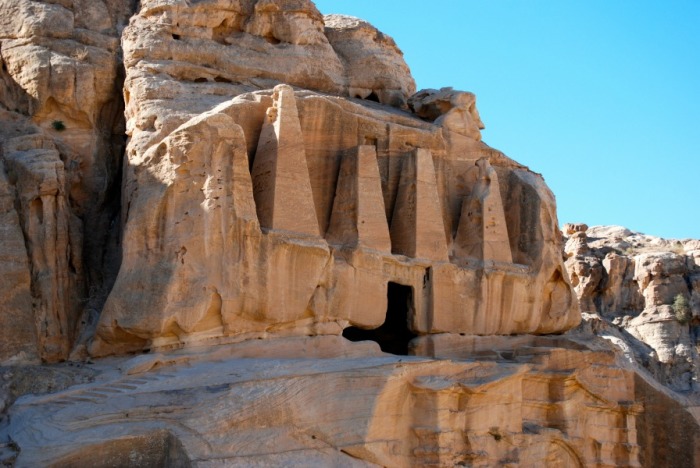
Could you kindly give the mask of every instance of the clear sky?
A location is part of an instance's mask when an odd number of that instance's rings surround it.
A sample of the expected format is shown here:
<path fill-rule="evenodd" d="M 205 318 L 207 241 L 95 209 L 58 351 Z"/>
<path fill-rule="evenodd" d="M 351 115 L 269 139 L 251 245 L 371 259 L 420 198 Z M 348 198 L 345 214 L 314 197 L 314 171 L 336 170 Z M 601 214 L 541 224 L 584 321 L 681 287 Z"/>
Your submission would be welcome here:
<path fill-rule="evenodd" d="M 622 225 L 639 232 L 670 238 L 700 238 L 700 5 L 700 0 L 584 0 L 479 0 L 317 0 L 316 5 L 322 13 L 341 13 L 363 18 L 394 38 L 401 49 L 420 89 L 448 86 L 476 93 L 478 108 L 486 127 L 482 134 L 485 142 L 542 175 L 557 197 L 560 224 L 567 222 Z"/>

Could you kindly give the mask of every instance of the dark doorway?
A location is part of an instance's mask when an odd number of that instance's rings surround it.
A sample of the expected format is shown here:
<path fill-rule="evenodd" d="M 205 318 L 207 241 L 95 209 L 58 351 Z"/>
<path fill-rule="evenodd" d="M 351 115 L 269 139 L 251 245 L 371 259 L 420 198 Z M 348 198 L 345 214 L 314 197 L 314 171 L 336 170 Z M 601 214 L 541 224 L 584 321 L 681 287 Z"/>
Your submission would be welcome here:
<path fill-rule="evenodd" d="M 411 287 L 389 281 L 387 292 L 388 305 L 385 322 L 379 327 L 375 329 L 367 330 L 352 326 L 344 329 L 343 337 L 353 342 L 370 340 L 378 343 L 382 351 L 397 355 L 408 355 L 408 342 L 417 336 L 409 329 L 408 324 L 410 316 L 409 311 L 413 312 L 413 292 Z"/>
<path fill-rule="evenodd" d="M 373 91 L 367 96 L 366 100 L 367 100 L 379 103 L 380 101 L 380 100 L 377 94 Z"/>

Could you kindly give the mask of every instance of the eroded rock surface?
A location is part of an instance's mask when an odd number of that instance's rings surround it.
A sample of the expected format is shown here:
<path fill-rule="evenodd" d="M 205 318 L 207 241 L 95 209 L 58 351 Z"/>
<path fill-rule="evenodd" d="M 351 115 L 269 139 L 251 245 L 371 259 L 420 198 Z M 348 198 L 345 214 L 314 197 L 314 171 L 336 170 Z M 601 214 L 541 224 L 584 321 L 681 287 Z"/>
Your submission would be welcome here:
<path fill-rule="evenodd" d="M 388 283 L 411 288 L 405 313 L 413 334 L 453 331 L 482 334 L 548 333 L 566 330 L 578 322 L 578 314 L 559 258 L 554 199 L 541 178 L 481 142 L 474 94 L 446 89 L 419 93 L 410 101 L 417 114 L 405 111 L 415 84 L 395 42 L 362 20 L 335 15 L 323 18 L 310 1 L 142 2 L 124 29 L 134 4 L 121 2 L 55 3 L 6 0 L 4 4 L 19 20 L 2 22 L 3 95 L 7 128 L 3 130 L 3 183 L 15 199 L 7 223 L 21 226 L 29 268 L 18 256 L 16 282 L 25 285 L 29 273 L 31 301 L 12 285 L 12 301 L 36 326 L 37 337 L 4 351 L 5 358 L 56 360 L 85 356 L 90 340 L 92 353 L 102 354 L 212 340 L 245 338 L 271 332 L 298 334 L 340 334 L 346 327 L 375 328 L 386 320 Z M 123 49 L 126 132 L 130 138 L 122 173 L 119 166 L 119 35 Z M 7 231 L 8 242 L 18 243 L 17 229 Z M 368 168 L 351 165 L 359 153 Z"/>
<path fill-rule="evenodd" d="M 617 354 L 590 329 L 568 338 L 555 337 L 580 323 L 579 305 L 563 262 L 554 197 L 538 175 L 484 143 L 474 94 L 449 88 L 418 91 L 395 41 L 364 21 L 341 15 L 323 16 L 309 0 L 64 0 L 58 1 L 0 0 L 0 317 L 0 423 L 0 463 L 19 466 L 210 466 L 233 465 L 432 466 L 520 464 L 526 466 L 624 466 L 696 465 L 698 428 L 690 401 L 658 385 L 636 366 L 636 349 Z M 669 313 L 665 299 L 682 289 L 678 258 L 649 254 L 638 269 L 615 257 L 594 266 L 595 249 L 584 235 L 577 238 L 573 281 L 586 309 L 599 304 L 597 279 L 586 272 L 624 271 L 605 303 L 622 311 L 649 300 L 658 316 Z M 639 336 L 681 334 L 644 323 L 636 325 Z M 666 340 L 656 354 L 671 357 L 684 342 Z M 692 276 L 688 300 L 697 302 Z M 661 417 L 670 410 L 678 427 Z"/>
<path fill-rule="evenodd" d="M 638 445 L 641 433 L 653 438 L 652 430 L 665 430 L 678 436 L 680 431 L 663 424 L 663 411 L 684 411 L 674 402 L 649 408 L 644 424 L 639 423 L 644 406 L 635 402 L 644 390 L 649 398 L 656 396 L 655 389 L 616 362 L 615 354 L 603 346 L 553 337 L 464 337 L 457 335 L 434 335 L 415 342 L 413 349 L 417 356 L 400 357 L 382 354 L 376 347 L 332 337 L 296 338 L 267 341 L 264 348 L 246 343 L 191 352 L 168 353 L 119 361 L 121 372 L 95 365 L 91 367 L 101 372 L 92 383 L 79 385 L 50 395 L 24 397 L 11 408 L 9 429 L 20 451 L 16 466 L 35 466 L 49 463 L 90 465 L 103 460 L 125 460 L 126 454 L 137 460 L 166 460 L 174 466 L 246 465 L 403 466 L 492 466 L 505 463 L 527 466 L 639 466 L 672 460 L 661 444 Z M 691 466 L 696 459 L 681 450 L 672 456 L 676 466 Z M 669 447 L 682 444 L 680 438 Z"/>
<path fill-rule="evenodd" d="M 407 99 L 415 93 L 416 87 L 408 67 L 404 61 L 402 53 L 392 38 L 379 31 L 372 25 L 358 18 L 341 15 L 324 15 L 325 33 L 331 45 L 344 65 L 348 94 L 352 97 L 371 100 L 397 107 L 406 107 Z"/>
<path fill-rule="evenodd" d="M 564 227 L 568 238 L 565 249 L 567 257 L 566 265 L 582 311 L 594 315 L 584 315 L 588 321 L 604 321 L 607 325 L 592 324 L 595 331 L 609 335 L 611 329 L 618 329 L 618 340 L 625 341 L 631 355 L 648 368 L 661 382 L 678 391 L 698 392 L 698 325 L 700 321 L 700 243 L 696 240 L 669 240 L 637 233 L 618 226 L 598 226 L 589 228 L 582 224 L 569 224 Z M 684 311 L 673 304 L 678 301 L 687 305 Z"/>
<path fill-rule="evenodd" d="M 3 266 L 0 270 L 0 299 L 3 305 L 3 312 L 0 318 L 0 340 L 3 344 L 0 348 L 0 362 L 15 360 L 22 362 L 34 362 L 38 360 L 37 337 L 32 304 L 30 267 L 19 217 L 14 207 L 15 196 L 14 189 L 8 182 L 2 165 L 0 163 L 0 262 Z"/>
<path fill-rule="evenodd" d="M 3 175 L 0 180 L 2 194 L 13 194 L 14 202 L 5 203 L 7 235 L 15 238 L 6 245 L 18 259 L 9 264 L 24 270 L 22 255 L 28 259 L 26 271 L 2 284 L 8 287 L 28 273 L 31 301 L 19 298 L 20 288 L 13 289 L 15 296 L 9 302 L 17 313 L 0 316 L 3 330 L 18 344 L 1 348 L 0 359 L 56 361 L 66 359 L 77 343 L 84 342 L 94 330 L 94 324 L 118 269 L 117 249 L 120 169 L 124 143 L 124 123 L 121 91 L 119 39 L 121 28 L 133 9 L 132 2 L 111 0 L 54 2 L 3 0 L 0 4 L 3 13 L 0 22 L 0 142 Z M 18 219 L 25 248 L 14 250 L 20 244 L 10 229 Z M 30 327 L 35 329 L 34 337 L 28 337 Z"/>
<path fill-rule="evenodd" d="M 480 130 L 485 128 L 476 107 L 476 97 L 473 93 L 454 90 L 448 87 L 439 90 L 427 89 L 414 94 L 409 100 L 409 105 L 417 116 L 448 128 L 452 131 L 477 140 L 481 139 Z"/>

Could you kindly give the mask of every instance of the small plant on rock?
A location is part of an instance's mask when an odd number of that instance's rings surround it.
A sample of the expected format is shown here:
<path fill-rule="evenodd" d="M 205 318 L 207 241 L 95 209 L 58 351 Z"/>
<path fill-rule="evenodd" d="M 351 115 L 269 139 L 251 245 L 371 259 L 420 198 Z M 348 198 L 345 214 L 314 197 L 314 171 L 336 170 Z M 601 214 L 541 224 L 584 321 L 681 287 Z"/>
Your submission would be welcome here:
<path fill-rule="evenodd" d="M 65 124 L 62 122 L 64 121 L 56 120 L 54 121 L 53 121 L 51 125 L 53 129 L 60 132 L 66 129 Z"/>
<path fill-rule="evenodd" d="M 686 324 L 690 321 L 691 317 L 691 313 L 689 304 L 687 300 L 684 295 L 680 294 L 675 296 L 674 301 L 672 306 L 675 316 L 679 323 Z"/>

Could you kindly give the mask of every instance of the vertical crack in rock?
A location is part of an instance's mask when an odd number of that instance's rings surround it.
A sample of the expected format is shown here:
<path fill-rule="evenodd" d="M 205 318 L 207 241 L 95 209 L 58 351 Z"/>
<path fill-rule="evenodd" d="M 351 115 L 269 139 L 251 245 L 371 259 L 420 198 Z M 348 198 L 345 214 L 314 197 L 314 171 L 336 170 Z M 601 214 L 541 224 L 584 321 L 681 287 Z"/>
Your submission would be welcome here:
<path fill-rule="evenodd" d="M 98 145 L 101 155 L 98 172 L 101 180 L 101 186 L 92 203 L 86 211 L 84 219 L 85 232 L 90 234 L 84 236 L 83 252 L 88 290 L 88 299 L 81 313 L 72 358 L 85 357 L 85 347 L 94 334 L 99 316 L 116 279 L 121 260 L 121 237 L 122 183 L 124 159 L 126 146 L 123 88 L 124 72 L 123 66 L 119 64 L 116 69 L 112 99 L 105 103 L 100 110 L 97 130 L 102 137 Z"/>

